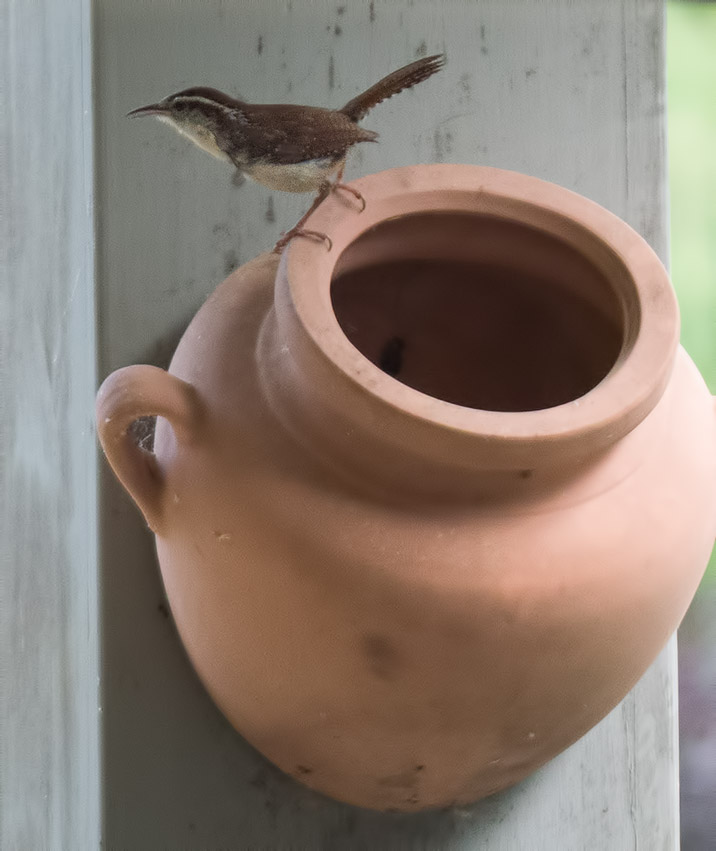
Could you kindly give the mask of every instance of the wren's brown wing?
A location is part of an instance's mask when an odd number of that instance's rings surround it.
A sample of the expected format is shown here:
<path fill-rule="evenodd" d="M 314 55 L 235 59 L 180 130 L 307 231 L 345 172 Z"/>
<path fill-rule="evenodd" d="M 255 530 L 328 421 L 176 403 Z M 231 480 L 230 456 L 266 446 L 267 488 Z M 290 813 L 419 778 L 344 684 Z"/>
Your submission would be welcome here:
<path fill-rule="evenodd" d="M 317 107 L 273 104 L 242 104 L 234 110 L 235 131 L 226 152 L 239 168 L 248 161 L 259 161 L 277 164 L 293 164 L 315 159 L 342 158 L 350 147 L 356 143 L 375 140 L 378 136 L 375 132 L 363 129 L 342 112 Z"/>

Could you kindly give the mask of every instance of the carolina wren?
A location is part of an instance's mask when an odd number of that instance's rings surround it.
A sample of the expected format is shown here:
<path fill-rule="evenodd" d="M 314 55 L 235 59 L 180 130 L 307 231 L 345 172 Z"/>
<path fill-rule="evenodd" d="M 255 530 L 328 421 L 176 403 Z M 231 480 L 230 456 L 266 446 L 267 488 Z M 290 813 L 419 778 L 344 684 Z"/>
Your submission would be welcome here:
<path fill-rule="evenodd" d="M 270 188 L 290 192 L 317 191 L 318 195 L 305 215 L 277 243 L 274 250 L 279 251 L 296 235 L 312 236 L 330 241 L 326 235 L 305 229 L 301 226 L 331 191 L 341 188 L 351 193 L 365 205 L 365 201 L 357 190 L 341 182 L 348 150 L 359 142 L 376 141 L 378 133 L 360 127 L 358 123 L 372 107 L 395 94 L 422 82 L 444 66 L 444 55 L 440 54 L 420 59 L 393 72 L 337 110 L 318 107 L 286 104 L 248 104 L 212 88 L 193 87 L 168 96 L 158 102 L 131 111 L 128 116 L 155 115 L 216 158 L 229 162 L 251 179 Z M 335 181 L 328 180 L 335 173 Z"/>

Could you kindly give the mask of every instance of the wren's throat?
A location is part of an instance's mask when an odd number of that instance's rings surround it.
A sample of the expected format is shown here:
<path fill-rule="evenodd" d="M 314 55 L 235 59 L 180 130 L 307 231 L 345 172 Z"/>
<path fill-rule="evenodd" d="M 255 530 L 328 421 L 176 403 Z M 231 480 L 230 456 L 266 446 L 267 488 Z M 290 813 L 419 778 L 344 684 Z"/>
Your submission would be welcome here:
<path fill-rule="evenodd" d="M 171 116 L 159 113 L 156 117 L 162 122 L 172 127 L 178 132 L 189 139 L 200 148 L 214 157 L 225 162 L 232 163 L 231 159 L 227 153 L 218 146 L 214 132 L 207 126 L 197 123 L 182 122 L 174 120 Z"/>

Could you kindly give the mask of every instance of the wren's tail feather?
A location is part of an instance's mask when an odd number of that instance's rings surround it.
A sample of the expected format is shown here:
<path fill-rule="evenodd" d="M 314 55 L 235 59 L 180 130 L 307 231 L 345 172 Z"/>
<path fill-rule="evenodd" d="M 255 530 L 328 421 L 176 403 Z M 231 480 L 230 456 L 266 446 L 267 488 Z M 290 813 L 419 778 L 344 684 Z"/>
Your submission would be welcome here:
<path fill-rule="evenodd" d="M 441 69 L 445 63 L 445 54 L 438 54 L 420 59 L 397 70 L 388 75 L 364 92 L 348 102 L 340 111 L 355 122 L 363 118 L 369 110 L 378 104 L 405 89 L 410 88 L 425 80 Z"/>

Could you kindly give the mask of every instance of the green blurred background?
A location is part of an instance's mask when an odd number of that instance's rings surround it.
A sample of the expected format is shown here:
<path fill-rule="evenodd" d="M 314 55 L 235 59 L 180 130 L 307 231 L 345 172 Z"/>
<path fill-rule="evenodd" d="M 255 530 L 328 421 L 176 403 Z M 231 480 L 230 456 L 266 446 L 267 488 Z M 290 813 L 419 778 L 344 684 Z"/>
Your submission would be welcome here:
<path fill-rule="evenodd" d="M 716 394 L 716 3 L 671 1 L 667 5 L 667 75 L 671 226 L 671 270 L 682 313 L 682 342 L 702 373 L 712 392 Z M 716 583 L 716 556 L 712 558 L 704 584 L 712 586 Z"/>
<path fill-rule="evenodd" d="M 682 311 L 682 342 L 704 376 L 712 393 L 716 393 L 716 3 L 691 0 L 669 0 L 667 7 L 667 91 L 671 216 L 671 273 Z M 716 555 L 712 559 L 694 601 L 679 631 L 679 709 L 681 808 L 681 851 L 716 851 Z"/>

